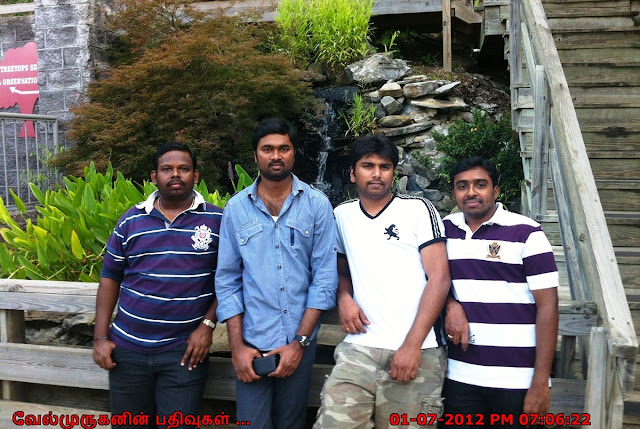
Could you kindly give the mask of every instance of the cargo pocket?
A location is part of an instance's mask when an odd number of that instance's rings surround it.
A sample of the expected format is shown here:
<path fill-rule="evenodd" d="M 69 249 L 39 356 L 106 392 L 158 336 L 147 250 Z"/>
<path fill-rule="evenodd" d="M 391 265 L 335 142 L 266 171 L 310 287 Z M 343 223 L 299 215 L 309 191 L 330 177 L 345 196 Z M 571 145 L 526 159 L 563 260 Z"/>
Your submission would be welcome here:
<path fill-rule="evenodd" d="M 444 399 L 439 395 L 430 395 L 423 398 L 423 413 L 430 417 L 434 415 L 437 415 L 437 417 L 442 417 L 443 413 L 444 403 Z M 431 427 L 435 427 L 438 426 L 434 423 Z M 432 421 L 432 418 L 428 419 Z"/>

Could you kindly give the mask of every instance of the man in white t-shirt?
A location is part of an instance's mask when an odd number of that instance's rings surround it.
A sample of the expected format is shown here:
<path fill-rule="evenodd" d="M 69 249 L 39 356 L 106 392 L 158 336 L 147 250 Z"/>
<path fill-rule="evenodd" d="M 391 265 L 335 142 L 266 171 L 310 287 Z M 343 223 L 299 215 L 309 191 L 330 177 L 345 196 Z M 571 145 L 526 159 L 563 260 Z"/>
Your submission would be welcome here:
<path fill-rule="evenodd" d="M 351 180 L 355 184 L 360 198 L 340 204 L 334 211 L 338 228 L 338 306 L 341 325 L 347 336 L 337 347 L 334 355 L 336 364 L 323 389 L 322 402 L 314 428 L 350 428 L 375 427 L 379 429 L 394 426 L 413 427 L 433 425 L 442 411 L 441 391 L 446 367 L 443 332 L 440 314 L 449 290 L 450 280 L 443 225 L 437 211 L 428 200 L 391 193 L 391 188 L 398 159 L 398 148 L 385 136 L 378 134 L 357 139 L 350 150 Z"/>

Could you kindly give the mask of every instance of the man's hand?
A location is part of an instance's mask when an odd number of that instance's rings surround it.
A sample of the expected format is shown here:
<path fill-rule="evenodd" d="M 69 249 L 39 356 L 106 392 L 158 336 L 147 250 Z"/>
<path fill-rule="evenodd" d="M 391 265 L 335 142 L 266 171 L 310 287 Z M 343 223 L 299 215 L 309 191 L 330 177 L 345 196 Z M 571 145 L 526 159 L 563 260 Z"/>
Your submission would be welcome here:
<path fill-rule="evenodd" d="M 341 297 L 338 303 L 338 311 L 341 325 L 344 331 L 352 334 L 363 333 L 367 333 L 365 326 L 371 324 L 364 313 L 351 296 L 347 295 Z"/>
<path fill-rule="evenodd" d="M 542 416 L 548 413 L 550 401 L 550 390 L 548 384 L 532 384 L 528 390 L 524 400 L 523 413 L 526 414 L 537 414 Z"/>
<path fill-rule="evenodd" d="M 188 369 L 191 370 L 195 368 L 198 364 L 204 361 L 208 357 L 211 344 L 212 344 L 212 328 L 209 327 L 201 323 L 190 335 L 187 340 L 188 346 L 181 360 L 181 367 L 188 363 Z"/>
<path fill-rule="evenodd" d="M 469 343 L 469 323 L 463 308 L 461 304 L 454 299 L 449 297 L 446 304 L 445 331 L 447 335 L 447 340 L 451 341 L 455 344 L 461 344 L 463 350 L 466 351 Z"/>
<path fill-rule="evenodd" d="M 397 350 L 392 359 L 390 369 L 390 374 L 393 379 L 400 381 L 409 381 L 416 378 L 418 369 L 421 361 L 421 348 L 411 348 L 403 345 Z"/>
<path fill-rule="evenodd" d="M 100 340 L 93 343 L 93 360 L 97 365 L 106 370 L 113 369 L 117 364 L 112 360 L 111 355 L 116 346 L 114 342 L 110 340 L 105 338 Z"/>
<path fill-rule="evenodd" d="M 280 361 L 275 371 L 268 376 L 272 377 L 286 377 L 291 375 L 297 368 L 302 358 L 305 349 L 296 341 L 291 343 L 277 348 L 267 353 L 265 356 L 280 354 Z"/>
<path fill-rule="evenodd" d="M 260 379 L 253 369 L 253 359 L 262 356 L 259 351 L 243 344 L 242 344 L 231 349 L 232 354 L 232 361 L 234 369 L 239 380 L 246 383 L 252 382 Z"/>

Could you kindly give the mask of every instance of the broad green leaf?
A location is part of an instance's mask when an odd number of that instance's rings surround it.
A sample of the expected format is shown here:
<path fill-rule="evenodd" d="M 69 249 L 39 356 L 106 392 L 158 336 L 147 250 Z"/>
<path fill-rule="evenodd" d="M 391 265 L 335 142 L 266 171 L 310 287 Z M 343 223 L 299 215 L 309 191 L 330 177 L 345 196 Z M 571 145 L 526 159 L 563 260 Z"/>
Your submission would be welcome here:
<path fill-rule="evenodd" d="M 44 247 L 40 241 L 38 241 L 37 244 L 37 252 L 39 265 L 45 267 L 49 266 L 49 260 L 47 256 L 47 252 L 45 247 Z"/>
<path fill-rule="evenodd" d="M 83 259 L 84 251 L 79 238 L 75 230 L 72 230 L 71 235 L 71 248 L 73 256 L 79 260 Z"/>
<path fill-rule="evenodd" d="M 20 213 L 24 214 L 25 212 L 26 214 L 26 207 L 23 201 L 19 197 L 18 195 L 14 193 L 13 189 L 9 189 L 10 193 Z"/>
<path fill-rule="evenodd" d="M 2 272 L 6 275 L 16 270 L 16 265 L 13 260 L 11 256 L 4 243 L 0 243 L 0 267 L 2 268 Z"/>
<path fill-rule="evenodd" d="M 37 185 L 33 183 L 29 183 L 30 190 L 37 200 L 41 205 L 46 205 L 45 198 L 45 194 L 39 189 Z"/>
<path fill-rule="evenodd" d="M 96 207 L 96 202 L 93 191 L 90 186 L 86 186 L 84 190 L 84 197 L 83 206 L 86 207 L 86 211 L 91 214 L 95 213 Z"/>
<path fill-rule="evenodd" d="M 45 278 L 37 267 L 32 263 L 28 259 L 21 255 L 17 255 L 17 259 L 20 264 L 25 271 L 25 276 L 32 280 L 44 280 Z"/>

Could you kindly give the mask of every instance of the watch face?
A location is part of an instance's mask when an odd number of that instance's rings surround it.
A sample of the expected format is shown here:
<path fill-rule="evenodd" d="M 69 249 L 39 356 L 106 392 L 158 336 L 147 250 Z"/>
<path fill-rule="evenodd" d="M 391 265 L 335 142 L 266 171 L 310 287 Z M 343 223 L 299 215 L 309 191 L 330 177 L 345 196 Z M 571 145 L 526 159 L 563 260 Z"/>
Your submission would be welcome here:
<path fill-rule="evenodd" d="M 303 347 L 307 347 L 310 343 L 310 339 L 306 336 L 301 336 L 297 335 L 295 338 Z"/>

